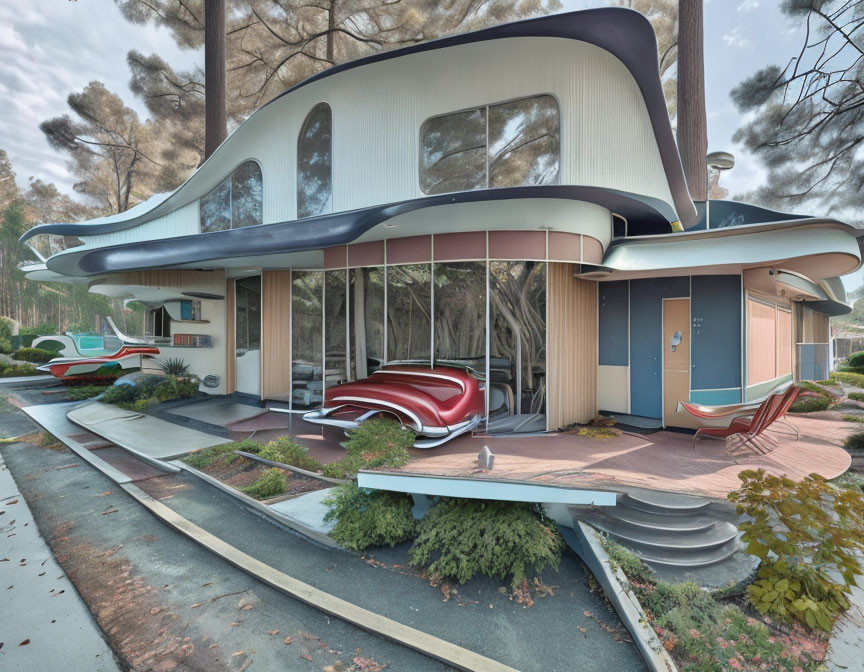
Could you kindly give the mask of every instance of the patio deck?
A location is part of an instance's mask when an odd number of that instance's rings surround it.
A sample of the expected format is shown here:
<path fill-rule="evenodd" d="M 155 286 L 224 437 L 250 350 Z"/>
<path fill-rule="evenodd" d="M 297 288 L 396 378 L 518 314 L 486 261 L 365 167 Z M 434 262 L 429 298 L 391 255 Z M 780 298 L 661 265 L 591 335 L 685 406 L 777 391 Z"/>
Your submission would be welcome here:
<path fill-rule="evenodd" d="M 489 479 L 597 490 L 614 490 L 635 487 L 723 499 L 740 485 L 738 475 L 742 470 L 762 468 L 774 475 L 785 474 L 796 480 L 815 472 L 826 478 L 836 478 L 850 467 L 851 457 L 841 446 L 846 436 L 857 427 L 854 423 L 796 416 L 791 421 L 801 432 L 800 441 L 779 432 L 771 433 L 779 442 L 778 447 L 767 455 L 749 454 L 733 456 L 725 453 L 725 442 L 706 438 L 699 441 L 696 450 L 691 448 L 692 434 L 662 431 L 646 435 L 624 433 L 614 439 L 593 439 L 572 434 L 555 434 L 526 437 L 462 437 L 431 451 L 412 451 L 415 459 L 394 473 L 478 479 Z M 477 468 L 476 456 L 485 444 L 496 456 L 493 471 L 482 471 Z"/>
<path fill-rule="evenodd" d="M 725 499 L 727 494 L 739 486 L 738 474 L 745 469 L 763 468 L 770 473 L 798 479 L 815 472 L 828 479 L 838 477 L 850 467 L 851 457 L 841 446 L 847 435 L 862 426 L 842 421 L 840 412 L 831 417 L 790 416 L 790 420 L 801 432 L 800 441 L 779 431 L 770 433 L 780 444 L 766 456 L 753 453 L 735 456 L 725 454 L 725 442 L 708 438 L 699 441 L 695 450 L 691 448 L 692 434 L 664 431 L 647 434 L 624 433 L 613 439 L 593 439 L 572 434 L 503 437 L 483 436 L 463 436 L 432 450 L 411 450 L 412 461 L 400 469 L 388 472 L 406 476 L 415 475 L 517 482 L 580 489 L 621 491 L 631 487 Z M 279 414 L 284 421 L 283 428 L 264 429 L 255 433 L 256 440 L 271 440 L 281 434 L 292 434 L 309 449 L 310 454 L 324 463 L 339 459 L 345 454 L 339 443 L 345 438 L 342 433 L 306 423 L 298 416 Z M 482 471 L 477 468 L 476 456 L 485 444 L 496 456 L 493 471 Z M 266 415 L 256 419 L 266 427 Z M 236 438 L 250 435 L 238 432 Z"/>

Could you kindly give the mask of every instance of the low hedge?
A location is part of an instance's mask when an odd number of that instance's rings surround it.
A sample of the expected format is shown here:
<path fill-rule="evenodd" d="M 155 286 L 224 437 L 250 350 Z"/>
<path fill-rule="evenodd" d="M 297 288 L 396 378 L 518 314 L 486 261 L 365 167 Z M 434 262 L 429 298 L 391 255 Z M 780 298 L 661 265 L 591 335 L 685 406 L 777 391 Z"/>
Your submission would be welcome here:
<path fill-rule="evenodd" d="M 8 364 L 0 361 L 0 378 L 4 378 L 24 376 L 32 376 L 39 375 L 40 372 L 31 364 Z"/>
<path fill-rule="evenodd" d="M 182 399 L 192 398 L 198 394 L 198 384 L 195 380 L 177 377 L 163 377 L 143 380 L 134 385 L 123 384 L 110 386 L 104 391 L 101 401 L 133 410 L 143 411 L 157 404 Z"/>
<path fill-rule="evenodd" d="M 848 385 L 864 389 L 864 374 L 845 371 L 836 371 L 831 374 L 831 379 Z"/>
<path fill-rule="evenodd" d="M 17 360 L 40 364 L 46 363 L 56 357 L 56 353 L 44 349 L 28 347 L 24 347 L 19 349 L 12 354 L 12 357 Z"/>
<path fill-rule="evenodd" d="M 847 366 L 851 368 L 859 368 L 864 369 L 864 351 L 859 351 L 849 355 L 846 361 Z"/>
<path fill-rule="evenodd" d="M 381 490 L 372 490 L 359 487 L 353 483 L 336 487 L 324 501 L 329 508 L 324 518 L 325 523 L 335 521 L 335 526 L 329 535 L 343 547 L 358 551 L 371 547 L 392 546 L 413 539 L 416 531 L 416 523 L 412 514 L 412 500 L 409 495 Z"/>
<path fill-rule="evenodd" d="M 513 586 L 518 586 L 526 579 L 538 575 L 547 567 L 558 568 L 564 543 L 554 524 L 546 518 L 539 507 L 527 503 L 462 499 L 440 498 L 428 511 L 418 525 L 418 534 L 410 553 L 410 562 L 416 566 L 426 566 L 429 573 L 463 584 L 478 574 L 500 579 L 510 579 Z"/>
<path fill-rule="evenodd" d="M 349 431 L 347 440 L 342 444 L 346 451 L 345 458 L 323 466 L 323 473 L 329 477 L 336 478 L 355 477 L 359 469 L 386 468 L 397 468 L 406 464 L 409 459 L 408 449 L 412 447 L 414 442 L 414 435 L 412 431 L 403 427 L 399 423 L 389 419 L 377 418 L 363 422 L 360 426 Z"/>
<path fill-rule="evenodd" d="M 827 410 L 832 405 L 832 399 L 829 397 L 821 397 L 805 396 L 796 400 L 789 410 L 794 413 L 807 413 Z"/>
<path fill-rule="evenodd" d="M 322 470 L 322 465 L 319 461 L 308 454 L 307 449 L 290 436 L 283 436 L 260 447 L 257 453 L 261 458 L 315 472 Z"/>

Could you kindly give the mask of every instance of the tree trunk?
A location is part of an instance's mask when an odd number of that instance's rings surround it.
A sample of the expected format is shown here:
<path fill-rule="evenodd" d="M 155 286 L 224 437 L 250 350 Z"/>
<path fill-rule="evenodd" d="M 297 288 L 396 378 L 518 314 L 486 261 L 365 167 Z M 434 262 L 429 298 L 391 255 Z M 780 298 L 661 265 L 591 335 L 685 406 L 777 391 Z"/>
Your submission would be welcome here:
<path fill-rule="evenodd" d="M 225 41 L 225 0 L 205 0 L 205 159 L 209 157 L 227 136 L 226 107 L 226 64 Z"/>
<path fill-rule="evenodd" d="M 707 126 L 705 102 L 703 41 L 703 0 L 679 0 L 679 26 L 677 71 L 677 133 L 679 150 L 689 191 L 693 200 L 707 200 Z"/>

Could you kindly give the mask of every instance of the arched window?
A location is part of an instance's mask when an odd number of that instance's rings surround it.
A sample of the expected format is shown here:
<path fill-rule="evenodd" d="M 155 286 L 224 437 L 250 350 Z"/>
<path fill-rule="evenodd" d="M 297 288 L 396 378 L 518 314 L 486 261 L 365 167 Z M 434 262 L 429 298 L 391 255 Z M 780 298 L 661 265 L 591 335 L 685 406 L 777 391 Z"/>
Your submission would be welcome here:
<path fill-rule="evenodd" d="M 254 161 L 247 161 L 236 168 L 232 174 L 200 201 L 200 226 L 202 232 L 210 232 L 261 224 L 263 220 L 262 211 L 263 192 L 261 167 Z"/>
<path fill-rule="evenodd" d="M 298 138 L 297 165 L 297 218 L 303 218 L 332 212 L 332 109 L 325 103 L 320 103 L 313 108 L 305 119 Z"/>

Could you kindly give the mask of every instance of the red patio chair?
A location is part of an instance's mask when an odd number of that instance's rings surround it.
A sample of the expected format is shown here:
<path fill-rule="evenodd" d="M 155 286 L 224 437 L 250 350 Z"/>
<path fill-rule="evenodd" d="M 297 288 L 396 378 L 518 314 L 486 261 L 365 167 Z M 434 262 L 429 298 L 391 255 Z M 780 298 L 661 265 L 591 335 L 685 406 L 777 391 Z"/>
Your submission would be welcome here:
<path fill-rule="evenodd" d="M 777 441 L 767 436 L 762 436 L 763 432 L 787 410 L 791 403 L 786 404 L 791 397 L 793 403 L 798 389 L 793 386 L 783 393 L 770 395 L 756 410 L 752 416 L 736 418 L 727 428 L 719 428 L 711 427 L 699 428 L 694 436 L 692 444 L 695 450 L 696 441 L 702 436 L 712 436 L 725 439 L 732 436 L 738 436 L 740 442 L 734 447 L 740 449 L 749 443 L 762 453 L 769 452 L 759 444 L 760 437 L 775 446 Z"/>

